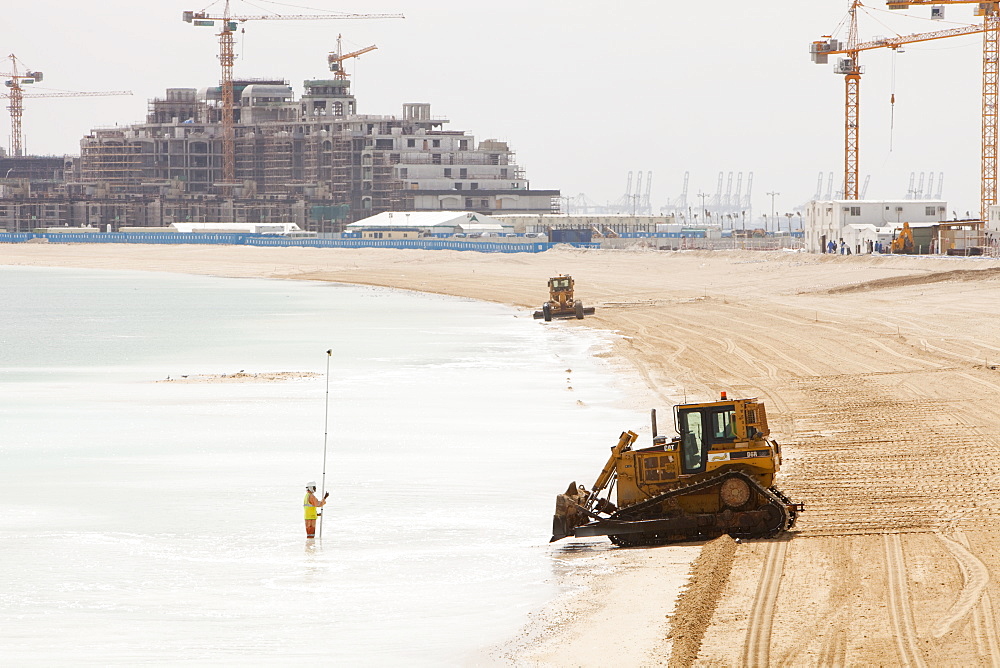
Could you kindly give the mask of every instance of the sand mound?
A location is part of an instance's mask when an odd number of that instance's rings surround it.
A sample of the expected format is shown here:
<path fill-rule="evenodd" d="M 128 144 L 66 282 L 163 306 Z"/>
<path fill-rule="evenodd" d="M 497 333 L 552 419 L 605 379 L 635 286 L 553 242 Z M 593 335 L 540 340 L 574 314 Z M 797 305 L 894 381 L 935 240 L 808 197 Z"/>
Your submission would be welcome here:
<path fill-rule="evenodd" d="M 693 563 L 690 581 L 679 597 L 671 623 L 671 636 L 673 643 L 669 667 L 684 667 L 692 665 L 697 658 L 701 643 L 729 577 L 736 551 L 736 542 L 730 536 L 722 536 L 704 545 L 701 553 Z"/>
<path fill-rule="evenodd" d="M 233 374 L 204 374 L 184 375 L 176 377 L 169 376 L 165 379 L 154 382 L 189 383 L 239 383 L 262 382 L 279 382 L 297 379 L 318 377 L 322 374 L 311 372 L 272 372 L 250 373 L 241 371 Z"/>
<path fill-rule="evenodd" d="M 1000 268 L 988 268 L 977 270 L 955 270 L 929 273 L 925 274 L 911 274 L 903 276 L 880 279 L 829 289 L 825 294 L 838 294 L 871 291 L 937 283 L 947 281 L 977 281 L 994 280 L 1000 277 Z"/>

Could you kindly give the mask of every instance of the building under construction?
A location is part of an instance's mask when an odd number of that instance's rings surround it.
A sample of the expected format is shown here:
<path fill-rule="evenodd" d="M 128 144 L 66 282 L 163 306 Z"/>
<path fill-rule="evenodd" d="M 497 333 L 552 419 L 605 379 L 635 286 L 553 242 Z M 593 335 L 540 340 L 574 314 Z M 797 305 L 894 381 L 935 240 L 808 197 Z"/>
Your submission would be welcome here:
<path fill-rule="evenodd" d="M 404 103 L 401 116 L 360 115 L 347 78 L 304 81 L 304 93 L 297 101 L 287 80 L 234 80 L 235 180 L 223 182 L 222 88 L 172 88 L 150 102 L 145 124 L 95 129 L 81 140 L 81 155 L 62 170 L 63 183 L 34 188 L 30 158 L 10 158 L 23 162 L 20 175 L 16 165 L 0 192 L 0 226 L 12 232 L 52 226 L 155 227 L 180 222 L 294 222 L 307 231 L 334 232 L 350 222 L 384 211 L 464 210 L 485 213 L 549 213 L 558 210 L 559 190 L 531 190 L 506 141 L 479 140 L 463 131 L 446 130 L 447 119 L 433 117 L 429 103 Z"/>

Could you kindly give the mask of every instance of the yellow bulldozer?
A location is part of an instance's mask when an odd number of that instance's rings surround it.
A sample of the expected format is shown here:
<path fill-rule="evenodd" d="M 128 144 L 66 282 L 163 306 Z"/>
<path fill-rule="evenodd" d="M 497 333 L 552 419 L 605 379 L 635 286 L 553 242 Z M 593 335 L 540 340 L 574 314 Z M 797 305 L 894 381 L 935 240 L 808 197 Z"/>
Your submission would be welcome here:
<path fill-rule="evenodd" d="M 584 307 L 582 301 L 576 300 L 574 294 L 575 282 L 570 275 L 561 275 L 548 279 L 549 299 L 543 305 L 541 310 L 534 312 L 533 317 L 537 319 L 543 319 L 547 322 L 555 318 L 572 318 L 583 319 L 585 315 L 592 315 L 597 310 L 593 307 Z"/>
<path fill-rule="evenodd" d="M 653 446 L 634 450 L 637 434 L 631 431 L 623 432 L 591 491 L 573 482 L 557 499 L 551 542 L 567 537 L 608 536 L 614 544 L 625 547 L 708 539 L 726 534 L 738 538 L 768 538 L 790 529 L 805 506 L 791 501 L 773 485 L 782 458 L 779 443 L 770 439 L 764 404 L 755 399 L 728 399 L 724 391 L 719 401 L 674 406 L 675 438 L 657 435 L 655 410 L 652 414 Z M 617 485 L 617 499 L 611 502 L 612 491 Z"/>

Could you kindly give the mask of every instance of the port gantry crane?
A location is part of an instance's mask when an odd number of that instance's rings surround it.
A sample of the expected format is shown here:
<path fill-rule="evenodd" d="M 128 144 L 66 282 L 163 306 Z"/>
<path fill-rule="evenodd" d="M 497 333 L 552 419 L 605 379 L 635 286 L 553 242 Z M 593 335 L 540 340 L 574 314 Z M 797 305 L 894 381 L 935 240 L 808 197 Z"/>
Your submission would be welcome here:
<path fill-rule="evenodd" d="M 234 42 L 234 34 L 239 23 L 260 20 L 327 20 L 404 18 L 403 14 L 365 14 L 347 13 L 283 15 L 279 14 L 233 16 L 230 12 L 230 0 L 226 0 L 221 15 L 211 15 L 204 10 L 198 12 L 184 11 L 182 17 L 184 21 L 200 27 L 213 27 L 216 21 L 220 22 L 221 28 L 218 34 L 220 47 L 221 80 L 223 141 L 223 177 L 221 185 L 224 194 L 230 194 L 232 185 L 237 185 L 235 181 L 235 139 L 234 116 L 233 83 L 232 72 L 235 59 Z"/>
<path fill-rule="evenodd" d="M 998 152 L 998 94 L 1000 90 L 1000 2 L 976 0 L 903 0 L 886 0 L 887 7 L 891 10 L 905 10 L 911 6 L 933 5 L 932 15 L 943 16 L 944 5 L 965 4 L 974 4 L 974 15 L 983 17 L 982 120 L 981 185 L 981 219 L 986 221 L 990 205 L 997 204 Z"/>
<path fill-rule="evenodd" d="M 13 53 L 7 57 L 10 61 L 10 72 L 0 72 L 0 76 L 7 77 L 5 85 L 10 91 L 0 94 L 0 99 L 9 99 L 10 103 L 8 107 L 11 117 L 11 155 L 19 157 L 24 154 L 22 124 L 24 91 L 23 86 L 37 83 L 43 80 L 43 72 L 26 69 L 19 71 L 19 61 Z M 131 91 L 83 92 L 64 91 L 60 92 L 30 93 L 26 96 L 30 98 L 53 97 L 74 97 L 132 95 Z"/>
<path fill-rule="evenodd" d="M 848 35 L 846 44 L 827 36 L 821 40 L 812 42 L 809 49 L 814 63 L 826 64 L 829 55 L 845 54 L 849 57 L 839 60 L 834 73 L 845 75 L 845 109 L 844 200 L 858 200 L 859 115 L 860 107 L 860 83 L 863 70 L 858 61 L 860 52 L 880 48 L 898 49 L 904 45 L 984 32 L 984 25 L 974 25 L 944 30 L 882 38 L 866 42 L 858 42 L 857 11 L 864 4 L 859 0 L 850 0 Z M 994 130 L 994 159 L 993 178 L 995 199 L 995 134 Z M 994 104 L 994 127 L 996 117 Z"/>

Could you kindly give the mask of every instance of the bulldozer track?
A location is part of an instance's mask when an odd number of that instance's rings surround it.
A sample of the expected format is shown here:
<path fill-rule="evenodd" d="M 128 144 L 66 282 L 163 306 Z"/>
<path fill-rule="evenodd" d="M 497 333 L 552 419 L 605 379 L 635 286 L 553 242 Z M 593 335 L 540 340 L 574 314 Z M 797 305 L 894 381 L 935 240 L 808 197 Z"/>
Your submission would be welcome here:
<path fill-rule="evenodd" d="M 743 649 L 742 664 L 746 666 L 765 666 L 769 665 L 772 624 L 783 572 L 783 568 L 788 545 L 787 540 L 768 543 L 764 566 L 751 610 Z"/>
<path fill-rule="evenodd" d="M 904 557 L 901 540 L 899 534 L 885 534 L 884 541 L 890 621 L 900 661 L 903 665 L 924 668 L 926 664 L 923 656 L 916 642 L 916 634 L 909 600 Z"/>
<path fill-rule="evenodd" d="M 758 484 L 749 476 L 739 471 L 730 470 L 698 482 L 668 491 L 646 500 L 621 509 L 611 515 L 611 519 L 624 521 L 643 519 L 643 513 L 648 510 L 657 510 L 664 501 L 672 497 L 699 491 L 716 485 L 724 479 L 730 477 L 741 477 L 751 488 L 768 499 L 783 515 L 777 527 L 763 534 L 748 532 L 729 531 L 696 533 L 686 537 L 687 540 L 695 540 L 727 534 L 736 538 L 771 538 L 791 528 L 794 524 L 797 514 L 794 509 L 790 512 L 785 507 L 785 503 L 792 503 L 780 492 L 773 488 L 765 489 Z M 678 541 L 664 539 L 655 535 L 636 534 L 626 538 L 622 536 L 611 536 L 611 540 L 618 545 L 628 547 L 643 545 L 655 545 Z"/>

